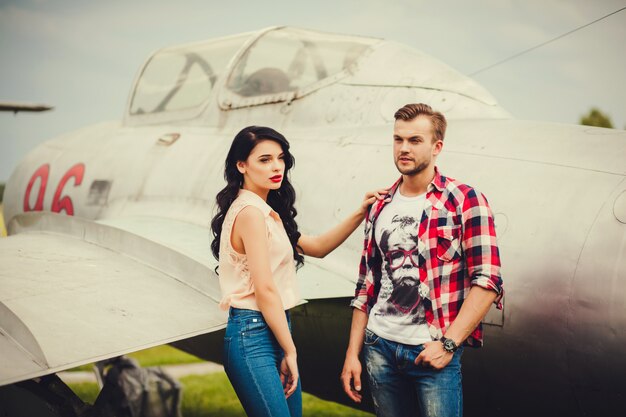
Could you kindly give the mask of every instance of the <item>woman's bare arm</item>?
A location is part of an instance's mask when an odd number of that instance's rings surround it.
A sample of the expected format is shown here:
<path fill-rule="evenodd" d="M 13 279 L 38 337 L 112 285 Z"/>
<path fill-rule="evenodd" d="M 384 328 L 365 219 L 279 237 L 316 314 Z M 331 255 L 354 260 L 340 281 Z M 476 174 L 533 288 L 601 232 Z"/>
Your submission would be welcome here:
<path fill-rule="evenodd" d="M 367 212 L 369 206 L 378 200 L 381 200 L 387 193 L 387 189 L 380 189 L 366 194 L 358 210 L 353 213 L 341 222 L 329 230 L 318 236 L 302 235 L 298 241 L 298 246 L 302 253 L 309 256 L 320 258 L 324 257 L 335 249 L 348 238 L 353 231 L 361 224 Z"/>
<path fill-rule="evenodd" d="M 285 354 L 285 360 L 289 376 L 285 390 L 288 396 L 296 390 L 298 378 L 297 359 L 296 348 L 289 330 L 284 308 L 279 294 L 271 274 L 269 259 L 269 248 L 264 215 L 260 210 L 249 205 L 239 213 L 233 226 L 233 237 L 236 242 L 240 240 L 247 258 L 250 275 L 255 288 L 255 295 L 257 304 L 264 318 Z M 233 244 L 235 248 L 239 245 Z"/>

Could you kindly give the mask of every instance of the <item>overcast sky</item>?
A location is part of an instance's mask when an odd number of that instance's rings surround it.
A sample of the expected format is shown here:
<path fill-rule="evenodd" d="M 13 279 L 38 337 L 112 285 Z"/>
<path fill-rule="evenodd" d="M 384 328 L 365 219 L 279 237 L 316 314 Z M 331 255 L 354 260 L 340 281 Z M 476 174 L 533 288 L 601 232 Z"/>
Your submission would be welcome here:
<path fill-rule="evenodd" d="M 55 110 L 42 114 L 0 113 L 0 182 L 7 180 L 19 160 L 37 144 L 60 134 L 100 121 L 120 119 L 135 75 L 150 53 L 163 46 L 250 31 L 273 25 L 291 25 L 324 31 L 380 37 L 405 43 L 430 54 L 465 74 L 469 74 L 518 52 L 539 44 L 626 6 L 626 1 L 542 0 L 511 1 L 507 0 L 446 1 L 390 0 L 243 1 L 237 0 L 139 1 L 0 0 L 0 101 L 25 101 L 53 105 Z M 611 116 L 615 127 L 626 127 L 626 47 L 626 10 L 593 25 L 474 77 L 493 94 L 502 106 L 518 118 L 576 124 L 581 115 L 595 105 Z"/>

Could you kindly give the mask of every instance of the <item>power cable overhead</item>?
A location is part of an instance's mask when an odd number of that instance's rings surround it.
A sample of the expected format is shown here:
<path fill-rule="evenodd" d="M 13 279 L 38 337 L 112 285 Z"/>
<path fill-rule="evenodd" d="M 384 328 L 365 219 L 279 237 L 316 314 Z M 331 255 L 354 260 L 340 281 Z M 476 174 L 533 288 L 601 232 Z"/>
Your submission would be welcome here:
<path fill-rule="evenodd" d="M 553 42 L 600 21 L 609 17 L 626 9 L 626 6 L 620 9 L 610 13 L 593 21 L 560 35 L 554 38 L 532 47 L 515 54 L 502 60 L 469 74 L 470 77 L 474 76 L 480 73 L 509 61 L 520 56 Z"/>

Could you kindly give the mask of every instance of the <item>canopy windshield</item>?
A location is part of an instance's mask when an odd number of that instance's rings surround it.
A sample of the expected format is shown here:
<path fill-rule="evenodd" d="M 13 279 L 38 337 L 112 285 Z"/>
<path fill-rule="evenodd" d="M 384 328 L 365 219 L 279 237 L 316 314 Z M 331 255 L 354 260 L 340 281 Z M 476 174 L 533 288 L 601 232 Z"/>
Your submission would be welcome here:
<path fill-rule="evenodd" d="M 186 119 L 198 115 L 218 86 L 226 86 L 220 90 L 220 106 L 224 109 L 290 100 L 306 95 L 345 76 L 358 59 L 377 39 L 328 34 L 292 28 L 278 28 L 264 31 L 254 40 L 254 32 L 197 43 L 163 49 L 154 54 L 145 65 L 138 79 L 130 101 L 129 116 L 138 117 L 142 120 L 171 120 Z"/>
<path fill-rule="evenodd" d="M 156 53 L 145 66 L 136 85 L 131 102 L 130 109 L 130 115 L 153 114 L 168 112 L 194 111 L 206 101 L 212 92 L 217 80 L 222 74 L 231 59 L 251 35 L 245 34 L 194 44 L 164 49 Z"/>
<path fill-rule="evenodd" d="M 378 40 L 375 39 L 328 34 L 291 28 L 283 28 L 266 32 L 243 53 L 229 77 L 225 94 L 224 107 L 237 107 L 281 101 L 300 97 L 334 80 L 346 72 L 367 49 Z"/>

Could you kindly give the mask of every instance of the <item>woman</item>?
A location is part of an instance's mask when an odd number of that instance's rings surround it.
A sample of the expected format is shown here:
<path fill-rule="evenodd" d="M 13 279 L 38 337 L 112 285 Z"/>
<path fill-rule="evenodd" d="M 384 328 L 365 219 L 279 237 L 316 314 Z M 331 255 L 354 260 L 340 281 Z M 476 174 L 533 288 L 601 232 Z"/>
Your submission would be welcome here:
<path fill-rule="evenodd" d="M 288 310 L 296 305 L 300 299 L 296 281 L 296 267 L 303 264 L 303 254 L 322 258 L 341 244 L 362 221 L 368 206 L 387 191 L 367 194 L 359 210 L 329 231 L 319 236 L 306 236 L 299 233 L 295 219 L 295 192 L 288 179 L 288 172 L 294 163 L 287 140 L 279 133 L 268 127 L 249 126 L 235 136 L 225 162 L 225 178 L 228 184 L 217 196 L 218 211 L 211 224 L 213 235 L 212 252 L 219 261 L 220 284 L 223 296 L 220 306 L 225 309 L 230 308 L 223 349 L 225 370 L 248 416 L 302 416 L 302 406 L 296 349 L 291 334 Z"/>

